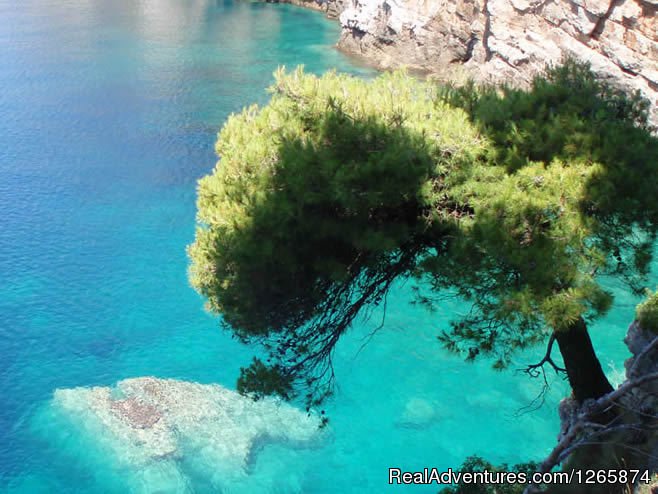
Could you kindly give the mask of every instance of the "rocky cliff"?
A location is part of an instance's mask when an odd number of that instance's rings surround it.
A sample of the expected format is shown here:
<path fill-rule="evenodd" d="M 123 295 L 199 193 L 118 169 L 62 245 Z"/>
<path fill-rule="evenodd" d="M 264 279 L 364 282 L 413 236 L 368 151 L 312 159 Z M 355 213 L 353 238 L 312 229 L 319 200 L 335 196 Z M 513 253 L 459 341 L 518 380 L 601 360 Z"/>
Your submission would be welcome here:
<path fill-rule="evenodd" d="M 482 81 L 506 81 L 523 86 L 549 62 L 558 62 L 565 54 L 589 61 L 596 72 L 630 90 L 639 90 L 652 102 L 654 120 L 657 116 L 658 92 L 658 0 L 328 0 L 316 1 L 292 0 L 296 4 L 316 5 L 334 18 L 339 11 L 342 34 L 338 45 L 344 51 L 364 57 L 379 68 L 405 66 L 451 80 L 469 76 Z"/>
<path fill-rule="evenodd" d="M 615 468 L 640 470 L 643 476 L 632 493 L 639 494 L 653 494 L 658 488 L 658 436 L 656 432 L 658 425 L 658 335 L 651 330 L 642 328 L 639 321 L 634 321 L 630 327 L 624 340 L 632 356 L 625 362 L 626 378 L 613 392 L 596 400 L 588 400 L 579 405 L 571 396 L 562 400 L 559 407 L 561 427 L 557 445 L 541 466 L 542 472 L 549 471 L 561 462 L 566 472 L 571 468 L 604 469 Z M 607 483 L 587 488 L 588 494 L 602 494 L 629 493 L 628 489 L 621 485 L 615 488 Z M 550 488 L 550 494 L 569 494 L 582 492 L 582 486 Z M 528 488 L 524 494 L 535 494 L 535 490 Z"/>

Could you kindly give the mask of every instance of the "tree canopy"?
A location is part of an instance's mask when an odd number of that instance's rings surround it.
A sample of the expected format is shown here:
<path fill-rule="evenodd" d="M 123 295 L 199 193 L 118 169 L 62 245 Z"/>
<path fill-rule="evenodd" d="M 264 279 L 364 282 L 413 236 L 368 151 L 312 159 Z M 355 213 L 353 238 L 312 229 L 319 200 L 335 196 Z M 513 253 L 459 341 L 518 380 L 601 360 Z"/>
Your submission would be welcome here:
<path fill-rule="evenodd" d="M 385 74 L 370 82 L 330 72 L 319 78 L 299 70 L 276 72 L 270 104 L 250 107 L 227 119 L 215 147 L 220 160 L 212 173 L 199 181 L 197 237 L 189 249 L 191 282 L 230 330 L 243 341 L 261 343 L 269 356 L 242 370 L 238 389 L 258 395 L 276 393 L 288 399 L 303 391 L 309 406 L 319 403 L 331 389 L 333 347 L 357 316 L 382 301 L 394 280 L 407 277 L 418 279 L 418 300 L 440 309 L 441 294 L 459 295 L 471 304 L 471 311 L 439 336 L 447 348 L 470 358 L 489 355 L 498 369 L 507 366 L 515 350 L 569 332 L 574 325 L 602 316 L 613 301 L 596 276 L 612 273 L 639 290 L 649 265 L 658 222 L 657 189 L 658 145 L 647 123 L 647 105 L 637 96 L 629 97 L 597 80 L 585 65 L 569 61 L 537 78 L 529 90 L 467 86 L 455 89 L 416 80 L 400 72 Z"/>

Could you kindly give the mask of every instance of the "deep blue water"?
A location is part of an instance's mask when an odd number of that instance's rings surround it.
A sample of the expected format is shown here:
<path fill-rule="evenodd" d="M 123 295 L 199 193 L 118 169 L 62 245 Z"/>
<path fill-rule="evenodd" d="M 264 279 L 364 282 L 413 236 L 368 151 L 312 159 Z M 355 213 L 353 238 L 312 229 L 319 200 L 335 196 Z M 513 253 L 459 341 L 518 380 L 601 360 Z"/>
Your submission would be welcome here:
<path fill-rule="evenodd" d="M 152 375 L 234 387 L 238 369 L 249 361 L 251 352 L 218 329 L 217 321 L 203 311 L 203 302 L 187 283 L 185 246 L 193 240 L 196 180 L 214 167 L 213 143 L 226 116 L 253 102 L 265 103 L 272 72 L 279 65 L 303 65 L 316 74 L 332 68 L 366 76 L 372 75 L 332 49 L 339 28 L 319 14 L 283 5 L 201 0 L 0 0 L 0 492 L 125 492 L 130 471 L 116 467 L 112 456 L 93 448 L 80 432 L 54 421 L 50 409 L 54 389 L 112 384 L 123 378 Z M 409 304 L 408 287 L 400 285 L 390 297 L 385 327 L 358 353 L 363 339 L 378 321 L 359 324 L 339 347 L 336 364 L 339 389 L 326 408 L 331 420 L 330 432 L 319 447 L 299 450 L 283 445 L 264 446 L 256 455 L 247 479 L 222 485 L 223 492 L 375 493 L 402 487 L 386 488 L 387 466 L 456 468 L 468 454 L 478 453 L 498 462 L 540 459 L 550 448 L 557 432 L 556 404 L 566 389 L 558 380 L 540 411 L 518 415 L 540 389 L 540 383 L 510 372 L 494 373 L 486 362 L 468 365 L 443 352 L 434 337 L 453 313 L 465 310 L 455 301 L 433 316 Z M 626 353 L 621 340 L 636 301 L 617 288 L 617 305 L 609 317 L 597 325 L 594 336 L 609 375 L 618 380 Z M 180 459 L 188 474 L 188 492 L 215 491 L 195 469 L 195 456 Z M 432 416 L 413 427 L 404 423 L 404 412 L 419 405 Z M 434 488 L 411 487 L 414 492 L 436 492 Z M 519 365 L 535 357 L 530 354 L 519 356 Z M 155 492 L 146 484 L 142 492 Z"/>

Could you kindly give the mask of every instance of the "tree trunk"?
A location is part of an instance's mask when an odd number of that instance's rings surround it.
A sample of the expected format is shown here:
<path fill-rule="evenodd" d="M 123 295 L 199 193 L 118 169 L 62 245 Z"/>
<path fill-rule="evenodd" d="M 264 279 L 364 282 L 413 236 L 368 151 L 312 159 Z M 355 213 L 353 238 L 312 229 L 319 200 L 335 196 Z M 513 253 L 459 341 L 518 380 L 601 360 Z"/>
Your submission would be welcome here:
<path fill-rule="evenodd" d="M 612 387 L 604 373 L 595 352 L 584 320 L 580 318 L 566 330 L 554 332 L 563 358 L 569 382 L 576 400 L 579 404 L 588 399 L 596 399 L 612 391 Z"/>

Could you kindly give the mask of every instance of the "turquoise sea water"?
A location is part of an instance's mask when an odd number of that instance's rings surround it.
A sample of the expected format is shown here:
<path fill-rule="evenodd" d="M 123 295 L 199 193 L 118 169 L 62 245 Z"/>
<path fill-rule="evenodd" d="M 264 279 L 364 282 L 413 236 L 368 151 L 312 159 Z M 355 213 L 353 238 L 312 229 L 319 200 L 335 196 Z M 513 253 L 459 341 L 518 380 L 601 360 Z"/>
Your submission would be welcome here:
<path fill-rule="evenodd" d="M 331 48 L 339 29 L 320 14 L 282 5 L 200 0 L 0 0 L 0 493 L 128 492 L 136 489 L 134 479 L 141 478 L 139 492 L 321 493 L 436 492 L 436 487 L 387 487 L 387 468 L 457 467 L 468 454 L 478 453 L 498 462 L 540 459 L 550 448 L 557 432 L 556 404 L 565 392 L 564 382 L 556 381 L 543 408 L 531 413 L 519 413 L 538 393 L 542 384 L 510 371 L 495 373 L 486 362 L 469 365 L 444 352 L 434 338 L 452 314 L 466 309 L 457 302 L 447 303 L 438 315 L 410 305 L 409 288 L 402 283 L 389 298 L 385 325 L 360 352 L 364 339 L 379 322 L 381 311 L 358 325 L 339 346 L 336 358 L 337 394 L 326 406 L 332 425 L 312 449 L 283 444 L 263 444 L 254 452 L 245 477 L 208 480 L 211 468 L 193 448 L 176 462 L 186 481 L 186 486 L 149 483 L 78 429 L 57 419 L 51 400 L 56 389 L 83 386 L 109 386 L 124 378 L 148 375 L 234 387 L 239 367 L 249 362 L 252 353 L 218 329 L 217 320 L 204 313 L 201 300 L 187 284 L 185 247 L 193 238 L 196 179 L 212 170 L 214 138 L 226 116 L 252 102 L 267 102 L 266 88 L 277 65 L 303 65 L 316 74 L 332 68 L 370 77 L 371 71 L 357 66 Z M 612 380 L 619 380 L 626 352 L 621 341 L 636 301 L 617 287 L 617 305 L 609 317 L 595 325 L 594 338 Z M 536 358 L 539 351 L 517 357 L 519 366 Z"/>

